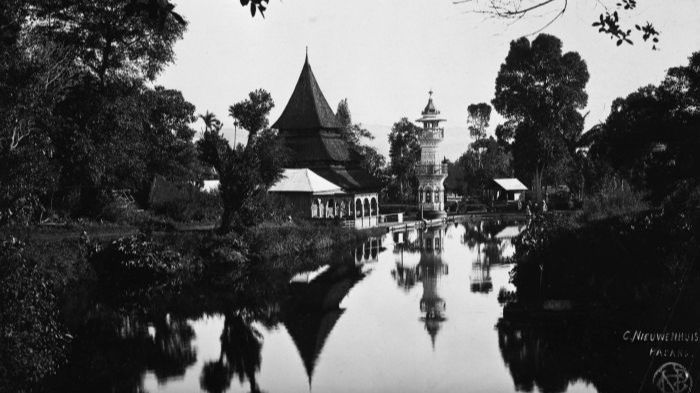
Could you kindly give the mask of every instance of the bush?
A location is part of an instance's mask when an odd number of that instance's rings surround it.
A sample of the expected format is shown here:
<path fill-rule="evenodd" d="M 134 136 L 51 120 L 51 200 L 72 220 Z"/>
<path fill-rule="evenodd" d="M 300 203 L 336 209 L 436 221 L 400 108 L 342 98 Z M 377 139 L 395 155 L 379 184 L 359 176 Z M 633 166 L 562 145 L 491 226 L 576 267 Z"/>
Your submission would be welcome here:
<path fill-rule="evenodd" d="M 24 244 L 13 237 L 0 243 L 0 297 L 2 304 L 0 311 L 0 391 L 15 392 L 30 391 L 32 386 L 44 377 L 53 374 L 65 359 L 65 352 L 70 337 L 58 320 L 58 305 L 49 283 L 38 270 L 36 263 L 25 256 Z"/>
<path fill-rule="evenodd" d="M 631 305 L 665 307 L 677 293 L 678 282 L 682 281 L 700 254 L 700 248 L 695 236 L 697 222 L 652 212 L 644 212 L 578 224 L 556 216 L 537 216 L 516 240 L 515 266 L 511 274 L 519 300 L 538 301 L 549 299 L 564 299 L 585 304 L 598 304 L 616 308 Z"/>
<path fill-rule="evenodd" d="M 206 239 L 200 247 L 199 256 L 202 262 L 202 267 L 205 275 L 214 276 L 230 271 L 232 269 L 245 265 L 249 260 L 248 256 L 249 252 L 246 242 L 238 235 L 234 233 L 230 233 L 225 235 L 215 235 Z"/>
<path fill-rule="evenodd" d="M 107 202 L 100 212 L 99 217 L 101 219 L 110 222 L 122 224 L 129 224 L 143 220 L 144 212 L 136 207 L 134 204 L 123 204 L 116 201 Z"/>
<path fill-rule="evenodd" d="M 277 224 L 265 223 L 248 229 L 246 235 L 252 251 L 265 257 L 299 254 L 342 246 L 352 246 L 366 240 L 368 237 L 384 233 L 386 229 L 378 228 L 374 231 L 350 229 L 342 227 L 332 222 L 320 223 L 301 221 L 291 223 Z"/>
<path fill-rule="evenodd" d="M 624 182 L 619 182 L 609 181 L 594 195 L 590 195 L 584 198 L 583 205 L 583 218 L 587 220 L 596 220 L 628 214 L 648 210 L 650 206 L 644 199 L 644 195 L 633 190 Z"/>
<path fill-rule="evenodd" d="M 111 281 L 121 283 L 130 286 L 167 280 L 174 274 L 184 269 L 183 258 L 180 253 L 170 250 L 148 238 L 142 234 L 121 238 L 112 242 L 103 249 L 95 249 L 89 257 L 89 261 L 102 281 Z"/>
<path fill-rule="evenodd" d="M 218 220 L 222 212 L 221 199 L 218 193 L 210 193 L 197 190 L 189 190 L 191 191 L 175 199 L 155 203 L 151 206 L 151 210 L 156 214 L 165 216 L 179 222 L 206 221 L 213 221 Z"/>

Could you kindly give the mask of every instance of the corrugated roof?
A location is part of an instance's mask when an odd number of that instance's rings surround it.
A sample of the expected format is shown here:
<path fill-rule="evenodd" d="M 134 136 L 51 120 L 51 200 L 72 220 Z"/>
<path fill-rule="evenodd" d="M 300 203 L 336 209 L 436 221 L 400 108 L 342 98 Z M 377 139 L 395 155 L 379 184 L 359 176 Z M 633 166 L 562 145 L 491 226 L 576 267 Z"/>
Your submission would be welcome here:
<path fill-rule="evenodd" d="M 341 187 L 328 181 L 311 170 L 307 168 L 299 169 L 284 169 L 283 178 L 270 188 L 269 192 L 289 192 L 322 193 L 335 193 L 343 191 Z"/>
<path fill-rule="evenodd" d="M 525 185 L 516 178 L 501 178 L 499 179 L 493 179 L 494 182 L 502 188 L 507 191 L 524 191 L 529 189 Z"/>
<path fill-rule="evenodd" d="M 279 129 L 294 130 L 326 128 L 327 129 L 340 129 L 342 126 L 331 109 L 322 92 L 311 69 L 307 56 L 299 78 L 291 96 L 279 119 L 273 124 L 272 128 Z"/>

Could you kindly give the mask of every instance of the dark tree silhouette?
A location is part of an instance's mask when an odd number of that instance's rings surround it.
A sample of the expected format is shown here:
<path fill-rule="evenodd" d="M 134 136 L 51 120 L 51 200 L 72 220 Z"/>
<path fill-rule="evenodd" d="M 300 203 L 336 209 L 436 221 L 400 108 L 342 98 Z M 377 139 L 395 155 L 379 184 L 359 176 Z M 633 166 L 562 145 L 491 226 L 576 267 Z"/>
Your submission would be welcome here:
<path fill-rule="evenodd" d="M 500 69 L 496 81 L 496 93 L 492 103 L 497 111 L 507 119 L 507 127 L 514 130 L 512 149 L 516 174 L 532 180 L 532 187 L 535 191 L 539 201 L 542 197 L 542 187 L 545 176 L 551 180 L 558 181 L 565 175 L 566 161 L 570 160 L 569 142 L 578 139 L 583 129 L 583 116 L 579 111 L 585 107 L 588 97 L 584 89 L 589 78 L 586 62 L 575 52 L 562 53 L 562 43 L 557 37 L 541 34 L 531 43 L 527 38 L 521 38 L 511 43 L 510 51 Z"/>
<path fill-rule="evenodd" d="M 639 190 L 649 192 L 653 201 L 660 202 L 670 197 L 680 197 L 683 202 L 698 188 L 697 174 L 700 169 L 696 156 L 700 145 L 700 115 L 697 109 L 700 105 L 700 52 L 696 52 L 690 58 L 687 66 L 672 67 L 660 86 L 647 86 L 613 102 L 611 113 L 594 136 L 590 152 L 592 158 L 609 164 Z"/>
<path fill-rule="evenodd" d="M 227 390 L 233 377 L 237 377 L 240 383 L 249 382 L 251 392 L 260 392 L 256 379 L 256 374 L 260 368 L 261 361 L 262 335 L 256 328 L 252 326 L 252 321 L 245 317 L 240 313 L 226 313 L 223 331 L 221 335 L 221 351 L 218 361 L 208 362 L 204 365 L 200 379 L 200 386 L 206 391 L 212 393 L 219 393 Z"/>
<path fill-rule="evenodd" d="M 362 139 L 374 140 L 374 135 L 359 123 L 353 123 L 347 99 L 344 99 L 339 102 L 336 112 L 336 116 L 340 123 L 343 127 L 341 131 L 343 138 L 347 141 L 351 148 L 356 150 L 360 154 L 362 158 L 360 165 L 371 174 L 377 178 L 381 178 L 386 161 L 385 157 L 378 152 L 374 147 L 364 144 Z"/>
<path fill-rule="evenodd" d="M 468 107 L 468 118 L 467 123 L 469 126 L 470 136 L 476 140 L 484 139 L 486 136 L 486 130 L 489 124 L 491 112 L 491 106 L 486 103 L 480 103 L 478 104 L 470 104 Z"/>
<path fill-rule="evenodd" d="M 261 88 L 250 93 L 249 98 L 231 106 L 230 111 L 249 133 L 248 140 L 245 146 L 239 144 L 232 148 L 217 129 L 205 131 L 201 140 L 197 142 L 201 160 L 216 169 L 220 178 L 220 192 L 223 208 L 220 230 L 224 232 L 229 231 L 233 224 L 238 228 L 251 225 L 261 217 L 261 202 L 265 200 L 267 190 L 282 176 L 282 166 L 285 159 L 285 154 L 276 134 L 272 130 L 262 129 L 268 125 L 267 117 L 274 104 L 268 92 Z"/>
<path fill-rule="evenodd" d="M 403 118 L 394 124 L 389 135 L 390 151 L 390 157 L 391 161 L 389 166 L 390 186 L 390 195 L 395 199 L 399 201 L 410 201 L 414 199 L 418 184 L 415 168 L 420 159 L 420 146 L 418 140 L 421 129 L 406 118 Z"/>

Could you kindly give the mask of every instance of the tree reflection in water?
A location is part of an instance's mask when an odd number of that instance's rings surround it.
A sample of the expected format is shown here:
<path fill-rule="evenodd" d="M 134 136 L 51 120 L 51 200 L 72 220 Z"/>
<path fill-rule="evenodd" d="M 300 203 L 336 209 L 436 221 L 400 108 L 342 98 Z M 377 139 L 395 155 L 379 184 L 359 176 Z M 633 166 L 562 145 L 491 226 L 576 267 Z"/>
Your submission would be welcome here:
<path fill-rule="evenodd" d="M 193 342 L 195 334 L 190 322 L 208 315 L 224 315 L 224 324 L 220 337 L 220 349 L 218 358 L 203 365 L 199 380 L 200 388 L 209 392 L 223 392 L 229 389 L 234 377 L 242 384 L 248 382 L 251 392 L 260 392 L 257 375 L 261 369 L 263 337 L 256 325 L 271 329 L 283 323 L 292 337 L 306 368 L 310 384 L 315 364 L 325 342 L 343 311 L 339 304 L 354 285 L 364 277 L 363 265 L 375 261 L 382 245 L 377 238 L 355 250 L 339 249 L 305 258 L 294 266 L 307 266 L 313 270 L 324 264 L 331 266 L 323 273 L 304 283 L 290 283 L 291 278 L 298 270 L 272 269 L 268 266 L 284 266 L 286 260 L 255 264 L 244 273 L 244 279 L 228 279 L 224 277 L 210 285 L 197 285 L 180 289 L 175 293 L 161 293 L 157 291 L 142 297 L 104 292 L 79 305 L 81 309 L 70 312 L 73 317 L 69 322 L 76 337 L 72 344 L 68 363 L 40 388 L 39 392 L 144 392 L 144 374 L 151 371 L 160 385 L 174 378 L 183 378 L 187 369 L 195 365 L 197 354 Z M 361 260 L 357 262 L 355 255 L 359 252 Z"/>
<path fill-rule="evenodd" d="M 221 348 L 218 360 L 205 363 L 203 367 L 200 379 L 200 387 L 209 393 L 220 393 L 226 391 L 230 385 L 232 377 L 236 376 L 241 384 L 248 380 L 251 392 L 260 392 L 256 379 L 256 373 L 260 370 L 262 343 L 262 335 L 252 324 L 252 320 L 241 313 L 227 313 L 225 317 L 224 326 L 221 336 Z"/>
<path fill-rule="evenodd" d="M 537 391 L 548 393 L 566 392 L 571 384 L 582 382 L 592 386 L 600 393 L 637 392 L 649 393 L 658 391 L 652 380 L 654 372 L 665 362 L 675 361 L 685 365 L 694 374 L 692 367 L 693 359 L 680 357 L 673 358 L 653 357 L 649 354 L 651 347 L 686 350 L 692 356 L 700 356 L 697 343 L 674 343 L 670 344 L 647 342 L 630 343 L 623 340 L 624 326 L 646 327 L 640 329 L 655 332 L 662 332 L 667 321 L 605 321 L 589 316 L 572 319 L 562 315 L 543 317 L 532 314 L 507 316 L 509 312 L 507 304 L 505 315 L 497 324 L 499 350 L 513 380 L 516 390 L 528 392 Z M 675 328 L 668 326 L 669 331 L 685 331 L 691 324 L 678 321 Z"/>
<path fill-rule="evenodd" d="M 151 323 L 141 315 L 121 313 L 104 307 L 99 307 L 88 315 L 72 346 L 71 361 L 63 368 L 59 374 L 47 382 L 40 390 L 48 392 L 70 392 L 74 393 L 111 391 L 122 392 L 140 392 L 143 373 L 148 370 L 153 372 L 160 383 L 184 375 L 186 369 L 196 362 L 196 351 L 192 344 L 194 332 L 190 324 L 184 319 L 172 317 L 168 314 L 153 318 Z"/>
<path fill-rule="evenodd" d="M 167 314 L 165 317 L 156 321 L 154 325 L 155 332 L 154 337 L 154 345 L 156 350 L 152 354 L 150 366 L 159 381 L 164 381 L 170 378 L 184 375 L 186 369 L 196 361 L 196 351 L 192 345 L 192 341 L 195 335 L 191 325 L 187 322 L 183 320 L 173 319 Z"/>
<path fill-rule="evenodd" d="M 270 329 L 281 323 L 285 326 L 295 345 L 304 365 L 310 386 L 312 382 L 314 368 L 325 343 L 336 323 L 343 313 L 340 304 L 352 287 L 364 277 L 361 265 L 355 264 L 354 255 L 350 253 L 342 262 L 334 264 L 316 276 L 306 275 L 311 278 L 306 282 L 294 281 L 287 285 L 283 297 L 280 293 L 265 303 L 258 298 L 257 305 L 238 306 L 234 312 L 227 312 L 220 341 L 221 347 L 219 358 L 204 365 L 200 377 L 200 388 L 211 393 L 219 393 L 228 390 L 233 377 L 237 377 L 241 384 L 248 382 L 252 393 L 261 391 L 255 375 L 260 371 L 263 336 L 255 327 L 253 323 L 261 323 Z"/>

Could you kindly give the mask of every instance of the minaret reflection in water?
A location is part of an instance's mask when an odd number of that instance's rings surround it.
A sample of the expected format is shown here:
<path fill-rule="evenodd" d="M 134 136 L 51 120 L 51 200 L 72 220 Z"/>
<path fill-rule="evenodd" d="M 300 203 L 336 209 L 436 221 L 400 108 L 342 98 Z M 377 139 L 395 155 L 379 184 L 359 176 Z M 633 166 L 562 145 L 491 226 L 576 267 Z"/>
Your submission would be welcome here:
<path fill-rule="evenodd" d="M 420 281 L 423 291 L 419 306 L 422 316 L 421 318 L 430 337 L 431 343 L 434 348 L 436 337 L 442 324 L 446 319 L 446 302 L 441 297 L 438 291 L 441 277 L 449 272 L 448 265 L 444 264 L 441 256 L 445 235 L 445 229 L 441 227 L 437 227 L 416 231 L 409 231 L 394 234 L 395 248 L 397 255 L 396 268 L 392 271 L 392 275 L 399 286 L 408 291 Z M 413 265 L 403 257 L 405 252 L 413 254 L 420 251 L 420 258 L 417 265 Z"/>

